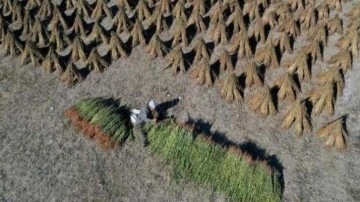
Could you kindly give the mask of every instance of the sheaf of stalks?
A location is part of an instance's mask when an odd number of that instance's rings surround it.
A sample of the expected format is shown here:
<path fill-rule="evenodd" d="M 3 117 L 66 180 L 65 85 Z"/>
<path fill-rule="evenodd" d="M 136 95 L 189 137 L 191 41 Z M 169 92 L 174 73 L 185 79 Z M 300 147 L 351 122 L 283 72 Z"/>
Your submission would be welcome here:
<path fill-rule="evenodd" d="M 66 83 L 67 87 L 71 87 L 77 83 L 77 82 L 81 82 L 83 80 L 83 76 L 80 73 L 75 65 L 71 62 L 69 62 L 64 72 L 61 76 L 60 79 L 61 81 Z"/>
<path fill-rule="evenodd" d="M 257 86 L 263 86 L 263 83 L 260 77 L 259 71 L 259 67 L 256 65 L 255 61 L 251 59 L 252 60 L 247 60 L 244 66 L 245 84 L 246 87 L 250 87 L 254 85 Z"/>
<path fill-rule="evenodd" d="M 236 51 L 238 55 L 238 59 L 243 59 L 247 57 L 251 57 L 253 54 L 250 45 L 249 39 L 247 35 L 246 31 L 240 31 L 233 36 L 228 46 L 228 51 L 232 54 L 236 53 Z"/>
<path fill-rule="evenodd" d="M 226 21 L 226 26 L 229 26 L 231 23 L 233 26 L 233 33 L 230 35 L 233 35 L 239 32 L 239 31 L 243 31 L 247 30 L 246 27 L 242 14 L 242 11 L 240 7 L 235 7 L 235 9 L 230 15 Z"/>
<path fill-rule="evenodd" d="M 111 12 L 107 5 L 106 1 L 96 1 L 96 5 L 92 12 L 91 17 L 92 19 L 97 20 L 102 17 L 104 16 L 104 14 L 108 17 L 112 18 L 113 17 Z"/>
<path fill-rule="evenodd" d="M 147 4 L 145 0 L 139 0 L 137 5 L 135 9 L 136 11 L 137 19 L 140 20 L 141 23 L 142 21 L 147 19 L 151 17 L 151 13 Z"/>
<path fill-rule="evenodd" d="M 188 41 L 186 33 L 186 25 L 184 21 L 180 19 L 179 19 L 174 22 L 174 26 L 172 32 L 173 41 L 172 42 L 172 46 L 177 46 L 175 45 L 180 44 L 182 48 L 186 48 L 188 45 Z"/>
<path fill-rule="evenodd" d="M 331 67 L 323 72 L 319 75 L 317 77 L 318 84 L 323 86 L 328 84 L 329 83 L 333 84 L 333 85 L 336 89 L 336 93 L 337 97 L 338 97 L 342 96 L 345 83 L 343 76 L 343 72 L 341 68 L 335 67 Z"/>
<path fill-rule="evenodd" d="M 338 52 L 330 58 L 327 62 L 331 67 L 341 68 L 344 73 L 348 70 L 352 68 L 352 61 L 351 52 L 347 50 L 341 50 Z"/>
<path fill-rule="evenodd" d="M 255 38 L 258 42 L 265 43 L 266 40 L 264 26 L 265 26 L 261 18 L 258 18 L 253 21 L 253 24 L 250 25 L 248 32 L 248 36 L 251 37 L 255 37 Z"/>
<path fill-rule="evenodd" d="M 284 75 L 280 77 L 275 81 L 275 85 L 279 88 L 278 93 L 278 98 L 282 100 L 296 101 L 297 95 L 301 92 L 300 88 L 297 84 L 294 79 L 294 75 L 290 73 L 285 73 Z"/>
<path fill-rule="evenodd" d="M 103 72 L 104 68 L 108 67 L 109 65 L 107 61 L 100 56 L 96 48 L 93 48 L 88 57 L 86 64 L 88 64 L 89 69 L 96 72 L 96 73 L 100 73 Z"/>
<path fill-rule="evenodd" d="M 267 67 L 273 68 L 277 68 L 279 65 L 274 45 L 269 40 L 266 44 L 256 50 L 254 59 L 255 59 L 256 62 L 260 64 L 264 64 Z"/>
<path fill-rule="evenodd" d="M 22 64 L 22 65 L 30 61 L 34 67 L 38 65 L 40 62 L 38 61 L 44 59 L 40 53 L 32 42 L 28 41 L 26 44 L 24 49 L 21 54 L 20 59 L 20 64 Z"/>
<path fill-rule="evenodd" d="M 307 62 L 308 57 L 306 53 L 302 52 L 297 52 L 296 56 L 293 57 L 286 60 L 283 60 L 282 65 L 288 69 L 288 72 L 292 73 L 296 73 L 301 81 L 309 81 L 311 78 L 311 73 L 310 68 Z"/>
<path fill-rule="evenodd" d="M 249 101 L 249 108 L 253 111 L 259 113 L 263 116 L 272 115 L 276 114 L 277 110 L 276 110 L 275 106 L 271 93 L 270 89 L 266 84 L 265 86 L 261 88 L 258 92 L 251 97 Z"/>
<path fill-rule="evenodd" d="M 159 34 L 154 34 L 149 43 L 147 47 L 146 46 L 146 51 L 149 53 L 151 58 L 153 59 L 157 57 L 163 57 L 164 55 L 167 51 L 165 45 L 164 46 L 163 42 L 158 35 Z"/>
<path fill-rule="evenodd" d="M 228 69 L 226 74 L 220 81 L 218 85 L 221 95 L 226 101 L 231 102 L 238 102 L 236 103 L 242 102 L 243 99 L 240 92 L 242 91 L 242 89 L 239 84 L 238 81 L 238 79 L 232 70 Z"/>
<path fill-rule="evenodd" d="M 184 55 L 180 46 L 175 46 L 166 56 L 165 58 L 167 62 L 166 68 L 171 68 L 171 69 L 175 75 L 178 72 L 184 73 L 186 72 Z"/>
<path fill-rule="evenodd" d="M 119 9 L 115 16 L 114 17 L 112 21 L 113 25 L 116 27 L 116 31 L 117 35 L 121 35 L 123 33 L 129 34 L 129 28 L 131 24 L 129 19 L 125 12 L 124 8 L 123 7 L 119 7 Z"/>
<path fill-rule="evenodd" d="M 335 146 L 336 149 L 341 150 L 345 150 L 346 148 L 346 143 L 345 136 L 347 136 L 347 133 L 345 127 L 344 128 L 345 123 L 345 119 L 344 117 L 340 117 L 340 118 L 328 123 L 321 128 L 317 131 L 318 136 L 322 138 L 326 138 L 325 146 L 327 147 L 331 147 Z"/>
<path fill-rule="evenodd" d="M 199 61 L 204 58 L 205 60 L 209 61 L 210 59 L 210 54 L 206 46 L 206 44 L 203 38 L 203 37 L 200 36 L 196 38 L 194 44 L 195 42 L 194 50 L 195 52 L 194 63 L 198 61 Z"/>
<path fill-rule="evenodd" d="M 340 18 L 338 14 L 337 14 L 327 22 L 326 26 L 328 33 L 330 36 L 336 33 L 340 35 L 343 34 L 342 20 Z"/>
<path fill-rule="evenodd" d="M 110 53 L 112 61 L 115 61 L 119 59 L 120 58 L 124 58 L 128 57 L 128 55 L 124 48 L 124 45 L 122 41 L 118 37 L 114 31 L 112 31 L 111 34 L 111 36 L 108 44 L 107 45 L 109 48 Z"/>
<path fill-rule="evenodd" d="M 202 58 L 201 60 L 195 63 L 191 69 L 191 76 L 198 84 L 203 85 L 205 84 L 208 88 L 209 87 L 213 84 L 213 80 L 210 66 L 209 62 L 206 58 Z"/>
<path fill-rule="evenodd" d="M 323 54 L 322 54 L 319 42 L 312 42 L 300 48 L 300 52 L 304 52 L 303 53 L 308 55 L 311 56 L 312 62 L 313 64 L 316 63 L 317 60 L 323 61 Z"/>
<path fill-rule="evenodd" d="M 144 28 L 140 20 L 141 19 L 136 19 L 136 21 L 132 30 L 130 34 L 132 38 L 132 47 L 135 47 L 140 44 L 141 46 L 145 46 L 146 45 L 146 41 L 144 35 Z"/>
<path fill-rule="evenodd" d="M 306 100 L 302 100 L 298 98 L 293 105 L 290 106 L 290 107 L 285 114 L 281 124 L 281 127 L 285 129 L 289 128 L 292 126 L 294 126 L 295 133 L 298 137 L 302 136 L 304 131 L 309 132 L 311 132 L 313 127 L 312 126 L 310 116 L 308 112 L 306 104 L 305 105 Z"/>

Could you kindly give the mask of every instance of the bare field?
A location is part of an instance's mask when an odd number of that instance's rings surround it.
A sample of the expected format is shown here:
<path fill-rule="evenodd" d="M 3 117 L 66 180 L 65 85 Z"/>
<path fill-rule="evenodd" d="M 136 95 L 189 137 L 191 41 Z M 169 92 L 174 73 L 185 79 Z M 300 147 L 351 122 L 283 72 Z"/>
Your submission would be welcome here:
<path fill-rule="evenodd" d="M 76 133 L 63 116 L 63 111 L 77 100 L 84 97 L 113 96 L 132 106 L 140 106 L 150 98 L 154 98 L 161 102 L 167 101 L 179 96 L 183 98 L 179 104 L 170 109 L 169 113 L 182 120 L 189 118 L 202 119 L 212 125 L 211 130 L 223 133 L 234 142 L 254 141 L 271 155 L 276 155 L 283 167 L 284 189 L 283 201 L 360 201 L 360 158 L 360 128 L 359 124 L 360 88 L 360 63 L 356 60 L 352 70 L 345 75 L 345 86 L 344 94 L 336 103 L 335 118 L 348 113 L 347 124 L 349 135 L 347 139 L 348 148 L 347 152 L 339 152 L 334 149 L 327 150 L 322 146 L 323 141 L 314 134 L 305 134 L 300 138 L 296 138 L 291 131 L 279 129 L 281 114 L 263 119 L 250 111 L 245 104 L 241 105 L 229 104 L 221 99 L 217 88 L 208 88 L 196 85 L 185 75 L 173 76 L 170 70 L 163 71 L 164 61 L 160 59 L 151 60 L 138 46 L 129 58 L 114 63 L 102 74 L 91 73 L 86 80 L 70 90 L 59 82 L 56 74 L 47 75 L 39 68 L 35 68 L 30 65 L 20 66 L 18 59 L 1 56 L 0 71 L 0 201 L 84 201 L 93 200 L 102 201 L 106 200 L 115 201 L 224 201 L 224 197 L 219 193 L 213 193 L 205 188 L 194 187 L 190 182 L 172 183 L 169 168 L 160 164 L 136 141 L 129 141 L 120 150 L 104 151 L 95 143 Z M 332 118 L 322 116 L 313 118 L 314 129 L 317 129 Z M 280 105 L 278 109 L 283 110 L 287 108 Z"/>

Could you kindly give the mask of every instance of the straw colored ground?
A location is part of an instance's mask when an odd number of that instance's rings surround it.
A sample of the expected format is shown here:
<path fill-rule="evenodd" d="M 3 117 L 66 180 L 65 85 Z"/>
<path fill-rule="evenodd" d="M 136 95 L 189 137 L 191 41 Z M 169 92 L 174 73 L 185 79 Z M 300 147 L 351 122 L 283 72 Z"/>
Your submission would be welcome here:
<path fill-rule="evenodd" d="M 171 71 L 161 69 L 165 61 L 158 59 L 152 61 L 138 46 L 129 58 L 112 64 L 103 74 L 91 73 L 84 82 L 71 89 L 65 87 L 55 74 L 47 75 L 39 68 L 35 68 L 30 65 L 20 66 L 18 58 L 14 59 L 7 57 L 1 51 L 0 67 L 0 201 L 86 201 L 90 200 L 131 201 L 224 201 L 224 196 L 185 182 L 178 185 L 171 181 L 169 167 L 165 167 L 135 141 L 126 143 L 123 149 L 105 152 L 97 144 L 76 133 L 63 116 L 63 111 L 83 97 L 108 96 L 121 97 L 122 103 L 130 103 L 134 106 L 140 106 L 150 98 L 154 98 L 161 102 L 180 96 L 184 99 L 168 112 L 181 119 L 191 117 L 212 122 L 212 129 L 224 133 L 232 140 L 239 143 L 249 140 L 254 141 L 272 155 L 276 155 L 282 161 L 284 177 L 284 201 L 360 201 L 360 195 L 360 134 L 360 109 L 360 64 L 358 60 L 354 63 L 353 70 L 346 74 L 346 84 L 344 95 L 337 101 L 335 117 L 348 113 L 347 123 L 349 134 L 347 138 L 348 151 L 343 153 L 332 150 L 327 150 L 322 147 L 323 141 L 312 134 L 306 134 L 299 139 L 295 138 L 291 131 L 279 129 L 281 116 L 268 117 L 264 119 L 251 112 L 246 105 L 239 106 L 228 104 L 221 99 L 217 88 L 208 88 L 196 85 L 187 75 L 172 76 Z M 314 128 L 317 129 L 330 119 L 314 117 Z M 281 110 L 287 109 L 280 105 Z"/>

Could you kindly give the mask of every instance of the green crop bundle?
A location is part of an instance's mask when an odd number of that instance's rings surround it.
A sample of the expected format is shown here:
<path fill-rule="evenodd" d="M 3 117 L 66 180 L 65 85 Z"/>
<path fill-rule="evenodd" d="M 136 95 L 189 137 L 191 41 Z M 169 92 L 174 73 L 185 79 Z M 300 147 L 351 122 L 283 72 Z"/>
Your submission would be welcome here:
<path fill-rule="evenodd" d="M 281 195 L 280 183 L 274 174 L 273 170 L 267 166 L 265 162 L 252 160 L 249 156 L 245 154 L 236 147 L 231 147 L 225 148 L 216 143 L 204 135 L 199 135 L 195 139 L 193 133 L 174 123 L 166 124 L 146 125 L 149 141 L 149 149 L 164 162 L 171 165 L 175 175 L 191 181 L 196 184 L 208 187 L 215 191 L 226 193 L 229 201 L 280 201 Z"/>
<path fill-rule="evenodd" d="M 76 104 L 65 111 L 65 115 L 71 122 L 74 127 L 85 135 L 91 138 L 95 138 L 105 149 L 124 143 L 130 133 L 129 120 L 126 111 L 119 108 L 116 104 L 112 103 L 108 100 L 101 98 L 90 98 L 88 99 L 84 99 L 76 103 Z"/>

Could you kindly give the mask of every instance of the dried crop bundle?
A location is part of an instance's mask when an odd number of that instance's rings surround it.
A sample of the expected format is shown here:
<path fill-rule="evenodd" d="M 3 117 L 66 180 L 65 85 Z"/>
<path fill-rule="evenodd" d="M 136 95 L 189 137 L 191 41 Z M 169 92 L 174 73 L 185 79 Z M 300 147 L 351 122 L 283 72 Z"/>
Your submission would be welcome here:
<path fill-rule="evenodd" d="M 206 44 L 203 38 L 203 37 L 200 36 L 195 39 L 195 44 L 194 48 L 195 54 L 194 60 L 193 64 L 194 63 L 203 59 L 207 60 L 208 62 L 210 59 L 210 54 L 206 46 Z"/>
<path fill-rule="evenodd" d="M 306 7 L 306 8 L 299 17 L 299 20 L 301 24 L 301 29 L 305 31 L 306 31 L 315 26 L 317 22 L 316 19 L 316 13 L 314 7 L 314 5 L 310 5 Z"/>
<path fill-rule="evenodd" d="M 103 72 L 104 68 L 108 67 L 109 65 L 107 61 L 100 56 L 96 48 L 93 48 L 90 53 L 86 62 L 86 65 L 87 63 L 90 70 L 94 70 L 96 73 L 100 73 Z"/>
<path fill-rule="evenodd" d="M 85 23 L 82 17 L 80 12 L 77 10 L 75 10 L 75 19 L 72 26 L 66 31 L 69 33 L 73 33 L 73 32 L 81 34 L 85 34 L 85 30 L 84 25 Z"/>
<path fill-rule="evenodd" d="M 285 73 L 284 75 L 280 77 L 275 81 L 275 85 L 279 88 L 278 93 L 278 98 L 284 100 L 286 99 L 291 101 L 295 101 L 297 96 L 301 91 L 297 83 L 296 83 L 294 79 L 294 75 L 290 73 Z"/>
<path fill-rule="evenodd" d="M 228 42 L 228 40 L 226 30 L 226 25 L 222 13 L 219 17 L 219 19 L 216 25 L 214 25 L 214 28 L 209 30 L 209 34 L 210 36 L 213 40 L 215 45 L 222 44 L 227 44 Z"/>
<path fill-rule="evenodd" d="M 285 19 L 281 21 L 278 27 L 277 31 L 282 32 L 284 32 L 288 34 L 294 38 L 295 38 L 300 35 L 301 32 L 300 31 L 296 21 L 292 16 L 291 14 L 290 16 Z"/>
<path fill-rule="evenodd" d="M 326 85 L 329 83 L 333 84 L 336 89 L 336 93 L 337 97 L 343 96 L 342 95 L 345 84 L 344 77 L 343 79 L 343 74 L 341 69 L 337 67 L 332 67 L 321 74 L 317 77 L 318 83 L 321 85 Z"/>
<path fill-rule="evenodd" d="M 141 46 L 145 46 L 146 45 L 146 41 L 143 33 L 144 31 L 143 25 L 142 24 L 140 20 L 140 19 L 137 18 L 133 28 L 130 34 L 132 38 L 132 47 L 135 47 L 140 44 Z"/>
<path fill-rule="evenodd" d="M 28 41 L 26 44 L 24 49 L 21 54 L 20 59 L 20 64 L 22 64 L 22 65 L 30 61 L 34 67 L 38 65 L 39 64 L 39 60 L 42 60 L 43 58 L 40 52 L 39 53 L 37 49 L 35 46 L 32 42 Z"/>
<path fill-rule="evenodd" d="M 35 17 L 39 18 L 42 22 L 43 21 L 49 18 L 53 13 L 54 8 L 53 5 L 50 0 L 44 0 L 40 5 L 40 7 Z"/>
<path fill-rule="evenodd" d="M 232 70 L 228 70 L 227 73 L 221 81 L 220 81 L 218 86 L 220 90 L 221 95 L 226 101 L 231 102 L 235 101 L 236 102 L 241 102 L 243 99 L 240 92 L 242 90 L 238 82 L 238 79 Z"/>
<path fill-rule="evenodd" d="M 321 43 L 322 45 L 327 46 L 327 33 L 325 24 L 318 24 L 318 25 L 311 28 L 310 29 L 306 36 L 308 41 L 312 43 L 317 42 L 317 43 Z"/>
<path fill-rule="evenodd" d="M 157 5 L 160 9 L 161 13 L 164 15 L 169 15 L 171 12 L 171 6 L 170 1 L 166 0 L 158 0 L 158 5 Z"/>
<path fill-rule="evenodd" d="M 139 0 L 135 9 L 136 10 L 137 18 L 138 20 L 142 21 L 147 19 L 151 17 L 151 13 L 147 4 L 145 0 Z"/>
<path fill-rule="evenodd" d="M 248 36 L 250 37 L 254 37 L 256 40 L 262 42 L 260 43 L 265 43 L 266 40 L 264 26 L 265 26 L 261 18 L 258 18 L 253 21 L 253 24 L 250 25 L 248 32 Z"/>
<path fill-rule="evenodd" d="M 94 41 L 106 43 L 108 42 L 108 37 L 107 37 L 105 32 L 103 31 L 105 30 L 100 24 L 100 20 L 96 20 L 94 23 L 93 28 L 92 26 L 92 31 L 85 37 L 87 41 Z"/>
<path fill-rule="evenodd" d="M 289 35 L 287 33 L 281 32 L 277 38 L 273 38 L 272 41 L 272 42 L 274 45 L 279 47 L 282 54 L 286 53 L 284 52 L 291 53 L 293 52 L 291 45 L 291 39 Z"/>
<path fill-rule="evenodd" d="M 307 61 L 308 57 L 306 53 L 302 52 L 297 52 L 299 53 L 295 54 L 296 56 L 282 62 L 282 65 L 286 67 L 290 73 L 297 73 L 297 76 L 298 74 L 300 80 L 303 81 L 303 80 L 308 81 L 311 79 L 311 73 L 310 68 Z"/>
<path fill-rule="evenodd" d="M 310 43 L 302 47 L 301 46 L 300 52 L 304 52 L 302 53 L 306 54 L 311 57 L 313 65 L 318 60 L 323 61 L 323 55 L 321 51 L 321 48 L 319 42 L 310 42 Z"/>
<path fill-rule="evenodd" d="M 331 35 L 335 34 L 336 33 L 340 35 L 344 33 L 343 32 L 342 22 L 338 14 L 335 15 L 335 16 L 328 21 L 326 26 L 327 28 L 328 34 Z"/>
<path fill-rule="evenodd" d="M 84 51 L 83 44 L 79 36 L 76 36 L 73 41 L 71 45 L 70 44 L 71 50 L 71 60 L 74 62 L 76 62 L 80 60 L 82 62 L 86 62 L 87 59 L 85 54 Z"/>
<path fill-rule="evenodd" d="M 111 34 L 111 36 L 108 44 L 107 45 L 109 48 L 110 53 L 112 61 L 115 61 L 120 58 L 124 58 L 128 57 L 128 55 L 124 48 L 124 45 L 122 41 L 118 37 L 114 31 L 112 31 Z"/>
<path fill-rule="evenodd" d="M 249 102 L 249 106 L 252 111 L 257 112 L 264 116 L 270 115 L 274 115 L 277 111 L 271 94 L 270 88 L 266 85 L 261 89 L 254 95 L 250 98 Z"/>
<path fill-rule="evenodd" d="M 187 19 L 185 9 L 185 1 L 183 0 L 178 0 L 171 13 L 172 13 L 172 16 L 176 19 L 181 19 L 185 21 L 187 21 Z"/>
<path fill-rule="evenodd" d="M 246 57 L 249 57 L 253 55 L 250 45 L 248 36 L 247 35 L 246 31 L 240 31 L 233 36 L 228 47 L 229 52 L 232 54 L 237 52 L 238 56 L 238 59 L 242 59 Z"/>
<path fill-rule="evenodd" d="M 83 76 L 80 73 L 76 66 L 71 62 L 69 62 L 64 72 L 61 76 L 60 79 L 61 81 L 66 83 L 67 87 L 70 87 L 74 85 L 74 84 L 83 80 Z"/>
<path fill-rule="evenodd" d="M 249 15 L 249 18 L 251 21 L 259 17 L 260 17 L 259 6 L 257 5 L 257 1 L 248 1 L 244 4 L 243 11 L 243 15 Z"/>
<path fill-rule="evenodd" d="M 318 5 L 315 9 L 317 13 L 317 16 L 319 21 L 323 20 L 327 20 L 329 17 L 329 12 L 330 14 L 329 8 L 326 2 L 323 1 L 323 2 Z"/>
<path fill-rule="evenodd" d="M 346 50 L 340 50 L 340 51 L 331 57 L 327 62 L 329 65 L 335 67 L 340 68 L 342 69 L 344 73 L 348 70 L 352 68 L 352 59 L 350 51 Z"/>
<path fill-rule="evenodd" d="M 324 85 L 310 91 L 310 95 L 309 93 L 310 100 L 313 104 L 313 112 L 315 115 L 319 115 L 321 113 L 325 110 L 328 114 L 329 115 L 333 115 L 334 111 L 335 98 L 334 85 L 332 82 L 329 82 L 324 84 Z"/>
<path fill-rule="evenodd" d="M 358 57 L 360 54 L 359 55 L 360 43 L 360 33 L 356 29 L 353 29 L 346 31 L 344 35 L 337 41 L 336 45 L 343 50 L 350 50 L 350 53 L 351 51 L 353 57 Z"/>
<path fill-rule="evenodd" d="M 259 72 L 259 68 L 256 64 L 254 60 L 250 59 L 252 60 L 247 60 L 245 66 L 244 70 L 245 80 L 245 85 L 246 87 L 250 87 L 254 85 L 258 86 L 262 86 L 263 84 L 262 80 L 260 77 Z"/>
<path fill-rule="evenodd" d="M 343 11 L 342 10 L 342 5 L 341 0 L 325 0 L 326 5 L 327 4 L 329 9 L 331 10 L 335 10 L 339 12 Z"/>
<path fill-rule="evenodd" d="M 188 45 L 188 41 L 186 33 L 186 25 L 184 21 L 180 19 L 179 19 L 174 22 L 174 26 L 172 31 L 172 35 L 173 39 L 172 46 L 174 46 L 178 44 L 180 44 L 182 48 L 186 48 Z"/>
<path fill-rule="evenodd" d="M 345 124 L 344 116 L 340 118 L 335 120 L 326 124 L 326 125 L 319 129 L 317 133 L 319 137 L 326 138 L 325 146 L 330 147 L 336 146 L 335 147 L 336 149 L 341 150 L 345 150 L 346 148 L 346 142 L 345 137 L 347 133 L 344 126 Z"/>
<path fill-rule="evenodd" d="M 162 57 L 165 55 L 163 54 L 167 52 L 165 45 L 164 46 L 163 42 L 158 35 L 159 34 L 154 34 L 149 43 L 147 47 L 146 46 L 146 51 L 149 53 L 151 58 L 153 59 L 157 57 Z"/>
<path fill-rule="evenodd" d="M 129 34 L 130 21 L 128 17 L 125 12 L 124 8 L 120 7 L 119 8 L 119 9 L 115 16 L 114 17 L 112 21 L 113 25 L 115 25 L 117 35 L 121 35 L 123 33 Z"/>
<path fill-rule="evenodd" d="M 104 16 L 104 14 L 108 17 L 112 18 L 113 17 L 111 12 L 106 3 L 106 1 L 96 1 L 96 5 L 93 11 L 92 10 L 91 18 L 95 20 L 97 20 L 102 17 Z"/>
<path fill-rule="evenodd" d="M 5 49 L 6 55 L 10 54 L 12 57 L 22 52 L 23 47 L 22 46 L 18 39 L 17 39 L 11 31 L 7 30 L 3 42 L 3 48 Z"/>
<path fill-rule="evenodd" d="M 41 65 L 44 71 L 48 73 L 50 73 L 56 70 L 58 71 L 60 75 L 62 74 L 64 70 L 63 69 L 59 59 L 59 57 L 55 50 L 55 47 L 52 45 L 50 45 L 50 47 L 46 56 Z"/>
<path fill-rule="evenodd" d="M 166 69 L 167 68 L 171 68 L 174 73 L 175 74 L 180 71 L 181 73 L 185 73 L 186 71 L 184 61 L 185 63 L 184 55 L 182 51 L 180 46 L 176 46 L 171 50 L 169 54 L 167 54 L 165 58 L 167 61 Z"/>
<path fill-rule="evenodd" d="M 256 62 L 260 64 L 264 64 L 267 67 L 273 68 L 277 68 L 279 65 L 274 45 L 269 41 L 265 44 L 265 45 L 256 50 L 254 59 L 255 59 Z"/>
<path fill-rule="evenodd" d="M 231 59 L 231 55 L 229 53 L 226 49 L 223 49 L 221 54 L 218 60 L 220 64 L 220 72 L 222 73 L 228 70 L 234 70 L 234 67 Z"/>
<path fill-rule="evenodd" d="M 203 85 L 205 84 L 208 88 L 209 87 L 211 86 L 213 82 L 211 70 L 209 63 L 209 62 L 206 58 L 202 58 L 201 61 L 195 63 L 192 68 L 191 71 L 191 77 L 196 80 L 197 83 Z"/>
<path fill-rule="evenodd" d="M 233 31 L 231 35 L 233 35 L 241 31 L 247 32 L 246 31 L 247 29 L 242 15 L 242 11 L 240 7 L 235 7 L 235 10 L 230 15 L 226 21 L 226 26 L 229 26 L 231 23 L 233 26 Z"/>
<path fill-rule="evenodd" d="M 298 99 L 296 101 L 286 112 L 282 122 L 281 127 L 286 129 L 291 127 L 294 123 L 295 128 L 295 132 L 298 137 L 302 136 L 302 135 L 304 131 L 311 132 L 312 130 L 312 126 L 310 116 L 307 109 L 306 104 L 305 105 L 306 100 L 302 100 Z"/>

